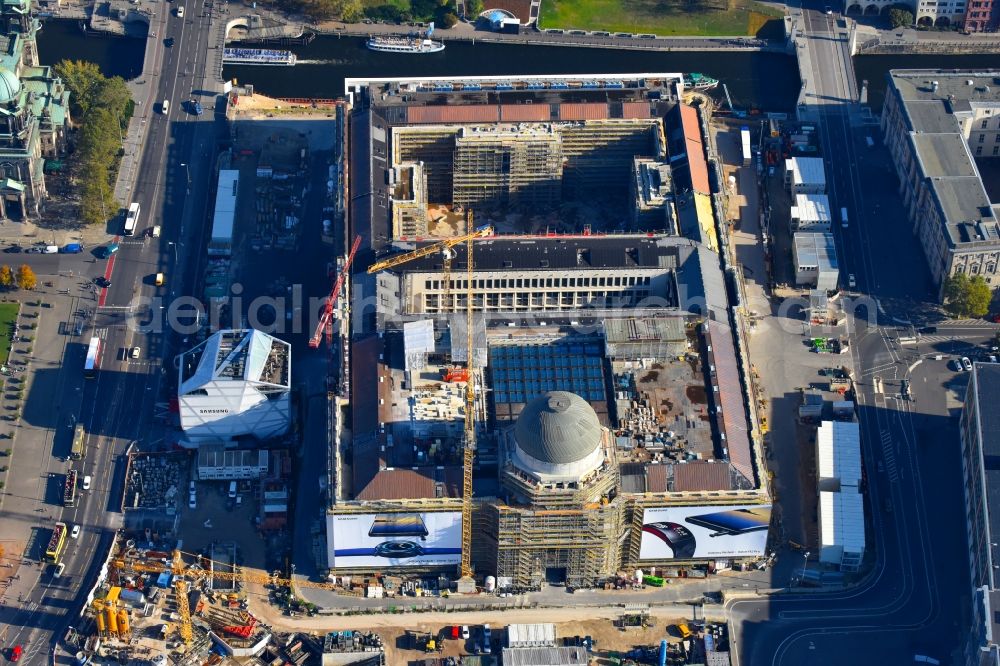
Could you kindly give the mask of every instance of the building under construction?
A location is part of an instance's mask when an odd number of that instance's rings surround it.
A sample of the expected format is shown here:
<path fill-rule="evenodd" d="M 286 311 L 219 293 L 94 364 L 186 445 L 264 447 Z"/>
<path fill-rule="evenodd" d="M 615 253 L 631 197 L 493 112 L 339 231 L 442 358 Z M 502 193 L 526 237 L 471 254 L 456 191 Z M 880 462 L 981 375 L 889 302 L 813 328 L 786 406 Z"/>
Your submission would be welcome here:
<path fill-rule="evenodd" d="M 366 240 L 370 276 L 354 276 L 353 296 L 375 307 L 357 307 L 349 355 L 350 391 L 339 398 L 348 439 L 333 448 L 327 519 L 327 559 L 332 575 L 355 578 L 385 571 L 417 577 L 462 573 L 506 589 L 525 589 L 549 582 L 591 588 L 639 567 L 665 570 L 758 559 L 764 554 L 771 511 L 752 438 L 720 256 L 698 238 L 679 236 L 673 208 L 674 180 L 666 136 L 684 132 L 668 124 L 682 92 L 682 76 L 664 74 L 605 77 L 440 80 L 414 79 L 346 82 L 357 109 L 354 162 L 370 165 L 374 192 L 352 197 L 354 232 Z M 608 199 L 624 215 L 617 231 L 582 228 L 536 233 L 515 227 L 504 208 L 553 206 L 591 196 Z"/>

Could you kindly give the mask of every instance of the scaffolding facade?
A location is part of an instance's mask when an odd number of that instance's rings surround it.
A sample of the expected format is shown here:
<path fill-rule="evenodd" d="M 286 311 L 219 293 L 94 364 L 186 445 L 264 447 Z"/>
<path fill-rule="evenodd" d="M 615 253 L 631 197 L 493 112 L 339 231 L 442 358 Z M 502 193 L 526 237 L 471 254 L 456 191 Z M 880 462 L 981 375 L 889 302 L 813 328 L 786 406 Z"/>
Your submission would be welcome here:
<path fill-rule="evenodd" d="M 516 133 L 463 130 L 456 142 L 453 167 L 453 203 L 467 207 L 490 206 L 555 207 L 560 202 L 563 166 L 561 139 L 548 127 L 544 130 L 535 130 Z"/>
<path fill-rule="evenodd" d="M 452 166 L 456 139 L 462 127 L 457 125 L 444 126 L 435 125 L 416 127 L 393 127 L 393 164 L 422 162 L 426 185 L 427 201 L 437 203 L 449 203 L 453 201 L 452 188 Z"/>
<path fill-rule="evenodd" d="M 565 166 L 563 174 L 564 195 L 568 198 L 592 198 L 596 195 L 608 193 L 629 196 L 633 174 L 633 160 L 637 157 L 661 157 L 661 145 L 662 126 L 659 119 L 643 119 L 639 120 L 620 120 L 590 121 L 563 126 L 560 133 L 562 138 Z"/>
<path fill-rule="evenodd" d="M 617 546 L 622 529 L 621 504 L 618 500 L 575 510 L 534 510 L 502 505 L 491 506 L 497 528 L 496 567 L 498 579 L 518 587 L 536 587 L 544 583 L 563 583 L 572 588 L 597 587 L 619 570 L 620 554 Z"/>

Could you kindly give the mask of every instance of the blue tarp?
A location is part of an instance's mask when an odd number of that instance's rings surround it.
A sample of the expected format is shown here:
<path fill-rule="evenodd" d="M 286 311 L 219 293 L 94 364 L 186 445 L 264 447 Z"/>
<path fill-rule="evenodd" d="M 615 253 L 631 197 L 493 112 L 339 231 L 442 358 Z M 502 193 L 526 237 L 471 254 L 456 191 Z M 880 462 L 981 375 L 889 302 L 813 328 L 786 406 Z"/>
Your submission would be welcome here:
<path fill-rule="evenodd" d="M 158 587 L 166 589 L 170 587 L 172 576 L 171 572 L 163 572 L 158 576 L 156 584 Z"/>

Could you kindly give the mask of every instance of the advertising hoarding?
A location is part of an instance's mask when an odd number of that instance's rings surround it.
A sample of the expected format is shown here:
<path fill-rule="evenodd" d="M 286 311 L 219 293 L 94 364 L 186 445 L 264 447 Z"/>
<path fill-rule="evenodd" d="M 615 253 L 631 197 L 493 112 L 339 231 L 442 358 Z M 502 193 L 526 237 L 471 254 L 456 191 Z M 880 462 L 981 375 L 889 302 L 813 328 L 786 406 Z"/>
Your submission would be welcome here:
<path fill-rule="evenodd" d="M 772 505 L 737 505 L 733 506 L 693 506 L 644 508 L 639 560 L 728 558 L 762 556 L 765 552 Z"/>
<path fill-rule="evenodd" d="M 332 515 L 332 568 L 360 567 L 457 565 L 461 560 L 462 517 L 460 512 L 345 514 Z"/>

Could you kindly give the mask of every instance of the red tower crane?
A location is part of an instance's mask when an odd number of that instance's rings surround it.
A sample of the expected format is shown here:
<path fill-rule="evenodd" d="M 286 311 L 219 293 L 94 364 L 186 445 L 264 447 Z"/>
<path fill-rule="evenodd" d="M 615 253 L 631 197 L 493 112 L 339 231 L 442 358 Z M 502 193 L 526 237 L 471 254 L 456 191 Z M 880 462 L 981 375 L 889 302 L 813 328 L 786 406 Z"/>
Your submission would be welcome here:
<path fill-rule="evenodd" d="M 332 337 L 332 320 L 334 308 L 341 289 L 356 253 L 361 243 L 361 236 L 356 236 L 346 260 L 332 288 L 316 329 L 308 344 L 311 349 L 318 349 L 325 329 L 327 333 L 328 345 Z"/>

